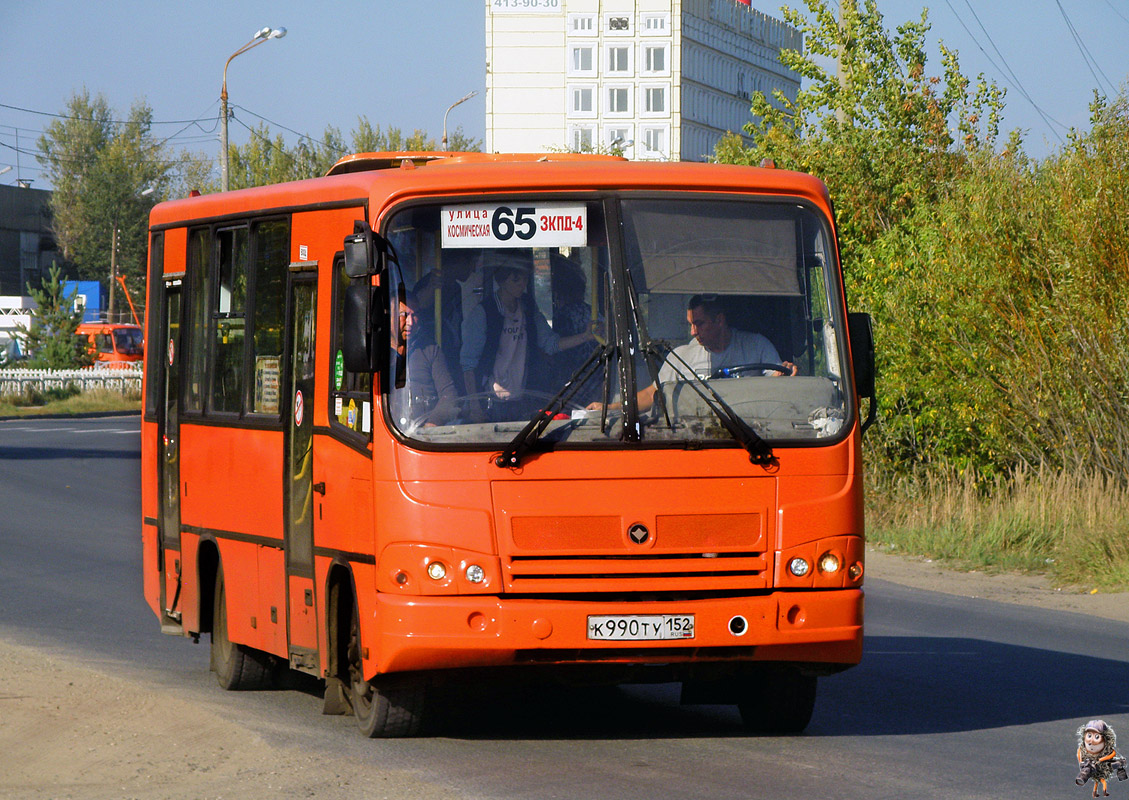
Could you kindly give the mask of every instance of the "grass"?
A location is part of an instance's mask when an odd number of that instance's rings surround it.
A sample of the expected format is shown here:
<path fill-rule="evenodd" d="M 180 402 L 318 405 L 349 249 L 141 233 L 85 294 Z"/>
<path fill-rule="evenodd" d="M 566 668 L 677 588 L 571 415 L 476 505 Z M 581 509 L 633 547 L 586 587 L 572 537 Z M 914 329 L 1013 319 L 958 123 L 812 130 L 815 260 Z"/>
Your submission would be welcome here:
<path fill-rule="evenodd" d="M 1129 591 L 1129 491 L 1124 484 L 1100 473 L 1083 474 L 1041 469 L 1017 471 L 1006 477 L 983 483 L 968 474 L 879 481 L 868 497 L 868 533 L 870 541 L 896 551 L 950 561 L 958 566 L 987 570 L 1014 570 L 1047 574 L 1057 584 Z"/>
<path fill-rule="evenodd" d="M 15 417 L 45 415 L 71 415 L 127 411 L 140 411 L 141 407 L 140 395 L 136 393 L 129 394 L 101 389 L 84 392 L 72 390 L 49 390 L 45 392 L 34 391 L 23 395 L 9 396 L 0 396 L 0 417 Z"/>

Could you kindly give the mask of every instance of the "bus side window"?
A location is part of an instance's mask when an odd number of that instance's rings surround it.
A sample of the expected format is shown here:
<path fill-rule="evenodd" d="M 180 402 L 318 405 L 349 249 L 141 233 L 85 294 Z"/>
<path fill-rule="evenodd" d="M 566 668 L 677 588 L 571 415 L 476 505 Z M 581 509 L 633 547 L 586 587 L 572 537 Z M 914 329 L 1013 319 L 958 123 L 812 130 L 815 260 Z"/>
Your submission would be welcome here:
<path fill-rule="evenodd" d="M 111 335 L 106 333 L 100 333 L 95 335 L 95 346 L 98 353 L 108 353 L 112 354 L 114 352 L 113 339 Z"/>
<path fill-rule="evenodd" d="M 289 219 L 265 221 L 255 226 L 253 236 L 253 278 L 251 352 L 254 382 L 251 409 L 252 413 L 279 415 L 280 365 L 282 360 L 285 299 L 285 286 L 290 240 Z"/>
<path fill-rule="evenodd" d="M 189 307 L 186 382 L 184 389 L 185 411 L 199 413 L 203 411 L 204 398 L 207 376 L 207 342 L 210 314 L 208 296 L 211 259 L 212 236 L 210 228 L 199 228 L 189 232 L 186 268 L 189 290 L 187 294 Z"/>
<path fill-rule="evenodd" d="M 239 413 L 242 409 L 245 308 L 249 252 L 249 230 L 245 227 L 217 231 L 217 249 L 218 261 L 215 273 L 216 284 L 213 299 L 214 338 L 213 345 L 211 411 Z"/>

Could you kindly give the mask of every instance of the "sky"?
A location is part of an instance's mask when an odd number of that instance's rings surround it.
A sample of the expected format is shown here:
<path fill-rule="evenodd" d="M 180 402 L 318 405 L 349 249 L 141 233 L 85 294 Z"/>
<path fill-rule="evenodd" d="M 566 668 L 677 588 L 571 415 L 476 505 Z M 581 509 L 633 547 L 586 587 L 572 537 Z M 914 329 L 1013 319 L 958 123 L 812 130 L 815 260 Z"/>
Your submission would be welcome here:
<path fill-rule="evenodd" d="M 76 91 L 105 96 L 116 117 L 124 120 L 135 101 L 147 102 L 153 110 L 154 134 L 176 147 L 217 155 L 219 98 L 225 61 L 262 27 L 286 27 L 287 36 L 264 43 L 234 59 L 228 70 L 228 94 L 235 113 L 229 127 L 232 142 L 246 142 L 249 128 L 263 121 L 293 144 L 301 133 L 317 139 L 329 124 L 347 136 L 362 115 L 378 125 L 412 131 L 420 127 L 439 140 L 446 108 L 471 90 L 480 94 L 449 113 L 448 129 L 485 139 L 484 0 L 274 0 L 270 2 L 181 0 L 175 3 L 129 0 L 95 3 L 84 0 L 0 0 L 0 170 L 0 185 L 29 179 L 35 188 L 50 188 L 34 157 L 37 139 Z M 1002 134 L 1017 128 L 1024 131 L 1027 153 L 1042 158 L 1060 148 L 1069 128 L 1087 130 L 1094 87 L 1112 96 L 1129 78 L 1129 0 L 930 0 L 930 75 L 943 72 L 935 45 L 939 39 L 960 54 L 962 71 L 973 78 L 981 72 L 1008 90 Z M 919 17 L 926 4 L 918 0 L 878 0 L 888 28 Z M 753 7 L 777 17 L 781 2 L 753 0 Z"/>

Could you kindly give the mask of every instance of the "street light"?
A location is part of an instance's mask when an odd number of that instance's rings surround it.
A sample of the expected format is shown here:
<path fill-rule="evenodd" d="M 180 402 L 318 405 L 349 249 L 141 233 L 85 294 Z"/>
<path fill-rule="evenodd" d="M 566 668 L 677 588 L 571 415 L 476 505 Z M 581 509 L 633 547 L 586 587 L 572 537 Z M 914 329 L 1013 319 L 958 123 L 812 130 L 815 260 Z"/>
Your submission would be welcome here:
<path fill-rule="evenodd" d="M 264 27 L 257 32 L 252 39 L 229 57 L 224 67 L 221 97 L 221 191 L 227 191 L 229 187 L 228 172 L 228 95 L 226 85 L 226 74 L 228 66 L 234 58 L 270 39 L 277 39 L 286 36 L 286 28 L 272 29 L 268 27 Z"/>
<path fill-rule="evenodd" d="M 479 93 L 476 91 L 471 91 L 448 107 L 444 115 L 442 143 L 442 148 L 446 151 L 448 142 L 447 129 L 447 116 L 453 108 L 472 98 Z"/>

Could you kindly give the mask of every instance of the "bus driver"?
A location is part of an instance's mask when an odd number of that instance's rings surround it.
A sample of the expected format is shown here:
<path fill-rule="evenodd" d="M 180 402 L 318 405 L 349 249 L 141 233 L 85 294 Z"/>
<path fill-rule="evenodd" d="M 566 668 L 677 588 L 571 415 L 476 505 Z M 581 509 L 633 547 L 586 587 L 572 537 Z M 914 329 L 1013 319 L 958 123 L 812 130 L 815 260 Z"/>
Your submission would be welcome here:
<path fill-rule="evenodd" d="M 698 375 L 712 376 L 716 370 L 751 364 L 772 364 L 787 367 L 789 372 L 765 370 L 764 375 L 776 377 L 784 375 L 793 376 L 798 373 L 795 363 L 782 361 L 774 345 L 761 334 L 730 328 L 724 306 L 715 295 L 694 295 L 688 303 L 686 315 L 692 338 L 688 343 L 675 348 L 659 370 L 658 384 L 653 383 L 640 390 L 637 396 L 637 405 L 640 412 L 648 411 L 653 404 L 658 385 L 675 381 L 689 369 Z M 588 410 L 600 410 L 603 403 L 595 402 L 588 406 Z M 612 404 L 608 408 L 618 408 L 618 404 Z"/>

